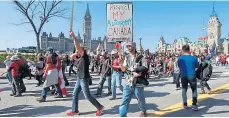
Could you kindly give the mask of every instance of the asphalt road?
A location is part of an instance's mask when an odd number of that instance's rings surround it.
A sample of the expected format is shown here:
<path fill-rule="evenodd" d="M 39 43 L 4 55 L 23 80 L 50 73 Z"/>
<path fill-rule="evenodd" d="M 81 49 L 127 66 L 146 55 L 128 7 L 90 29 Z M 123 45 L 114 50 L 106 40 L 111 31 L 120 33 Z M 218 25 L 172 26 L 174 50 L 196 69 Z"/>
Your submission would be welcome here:
<path fill-rule="evenodd" d="M 153 116 L 154 113 L 161 112 L 160 116 L 175 117 L 173 116 L 182 117 L 191 117 L 195 116 L 196 117 L 207 116 L 212 117 L 229 116 L 229 93 L 228 88 L 224 88 L 225 90 L 220 92 L 220 91 L 211 96 L 199 96 L 206 99 L 199 101 L 200 111 L 194 112 L 190 109 L 185 110 L 181 109 L 175 110 L 171 110 L 166 112 L 162 110 L 168 108 L 171 106 L 177 106 L 176 104 L 181 102 L 181 90 L 175 90 L 175 85 L 171 83 L 173 78 L 157 78 L 152 76 L 150 80 L 150 85 L 147 87 L 145 87 L 145 94 L 148 112 L 148 116 Z M 47 97 L 47 102 L 43 103 L 36 102 L 36 98 L 39 97 L 42 89 L 41 87 L 35 87 L 37 82 L 35 79 L 29 80 L 25 79 L 26 86 L 28 91 L 21 97 L 15 98 L 8 95 L 11 93 L 11 86 L 7 85 L 9 83 L 4 79 L 0 79 L 0 89 L 4 90 L 0 95 L 1 99 L 0 104 L 0 117 L 12 117 L 16 116 L 25 117 L 41 116 L 56 117 L 62 117 L 66 116 L 66 111 L 71 110 L 71 104 L 72 100 L 71 95 L 76 81 L 74 77 L 70 77 L 70 87 L 67 87 L 69 93 L 69 97 L 56 99 L 51 95 Z M 117 99 L 113 101 L 109 101 L 109 97 L 104 96 L 107 92 L 106 82 L 105 84 L 104 91 L 104 95 L 98 98 L 97 98 L 100 103 L 105 106 L 105 110 L 102 116 L 107 117 L 118 117 L 118 108 L 121 103 L 122 93 L 117 89 Z M 213 76 L 209 82 L 210 87 L 213 89 L 229 83 L 229 76 L 228 67 L 215 67 Z M 89 117 L 95 116 L 96 109 L 91 103 L 86 100 L 81 92 L 79 99 L 79 110 L 81 114 L 81 117 Z M 137 102 L 136 98 L 133 98 L 129 107 L 128 116 L 138 117 L 140 111 Z M 96 93 L 97 86 L 99 79 L 99 75 L 93 75 L 93 85 L 89 87 L 92 94 Z M 191 91 L 189 88 L 188 94 L 188 98 L 191 98 Z"/>

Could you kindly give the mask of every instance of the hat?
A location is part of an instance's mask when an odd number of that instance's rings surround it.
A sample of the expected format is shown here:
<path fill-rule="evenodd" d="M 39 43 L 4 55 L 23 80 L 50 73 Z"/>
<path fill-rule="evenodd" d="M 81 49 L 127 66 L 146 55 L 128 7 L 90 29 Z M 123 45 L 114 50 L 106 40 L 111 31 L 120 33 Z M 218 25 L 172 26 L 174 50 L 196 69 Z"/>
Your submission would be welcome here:
<path fill-rule="evenodd" d="M 19 60 L 19 58 L 15 55 L 10 58 L 12 60 Z"/>
<path fill-rule="evenodd" d="M 126 46 L 133 46 L 131 47 L 136 48 L 136 43 L 134 42 L 130 42 L 132 41 L 128 42 L 127 41 Z"/>
<path fill-rule="evenodd" d="M 112 55 L 117 53 L 118 51 L 115 49 L 114 48 L 111 52 Z"/>

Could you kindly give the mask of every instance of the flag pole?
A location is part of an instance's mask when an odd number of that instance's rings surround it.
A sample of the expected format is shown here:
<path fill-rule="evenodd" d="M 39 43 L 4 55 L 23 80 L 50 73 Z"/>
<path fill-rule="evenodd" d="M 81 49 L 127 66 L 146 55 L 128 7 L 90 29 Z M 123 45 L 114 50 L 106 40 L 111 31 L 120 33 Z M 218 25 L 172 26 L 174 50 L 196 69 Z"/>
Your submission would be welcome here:
<path fill-rule="evenodd" d="M 70 31 L 72 31 L 73 27 L 73 22 L 74 10 L 74 0 L 72 2 L 72 8 L 71 17 L 70 21 L 71 19 L 70 24 Z"/>

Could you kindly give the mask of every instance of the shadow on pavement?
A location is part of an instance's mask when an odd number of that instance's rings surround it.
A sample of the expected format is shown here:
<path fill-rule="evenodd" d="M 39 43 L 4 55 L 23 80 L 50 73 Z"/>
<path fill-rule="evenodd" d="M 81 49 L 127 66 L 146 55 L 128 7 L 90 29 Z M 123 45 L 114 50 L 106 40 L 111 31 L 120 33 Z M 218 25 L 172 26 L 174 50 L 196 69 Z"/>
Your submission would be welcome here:
<path fill-rule="evenodd" d="M 40 116 L 53 114 L 62 112 L 67 110 L 71 107 L 57 106 L 48 106 L 36 107 L 29 105 L 16 105 L 18 106 L 14 106 L 4 109 L 0 110 L 0 117 L 28 117 L 28 116 L 31 117 L 36 117 Z"/>
<path fill-rule="evenodd" d="M 140 115 L 140 109 L 138 105 L 139 104 L 129 104 L 129 106 L 128 113 L 132 113 L 139 112 Z M 119 109 L 120 105 L 117 105 L 115 106 L 110 109 L 104 111 L 105 114 L 119 114 Z M 159 110 L 157 105 L 155 104 L 150 103 L 146 103 L 146 110 Z M 136 117 L 138 116 L 133 116 Z"/>
<path fill-rule="evenodd" d="M 222 106 L 226 106 L 228 109 L 229 105 L 229 100 L 217 99 L 213 98 L 209 98 L 205 100 L 200 102 L 199 111 L 194 111 L 190 108 L 188 109 L 184 109 L 174 112 L 168 114 L 162 117 L 204 117 L 204 115 L 212 114 L 211 115 L 211 117 L 213 117 L 215 113 L 216 116 L 214 117 L 221 116 L 218 114 L 223 113 L 229 113 L 229 110 L 227 109 L 223 111 L 219 111 L 223 109 L 222 108 L 218 109 L 213 108 L 213 107 Z M 224 93 L 229 92 L 229 91 L 225 91 L 227 92 L 222 92 Z M 210 111 L 215 110 L 212 112 Z"/>

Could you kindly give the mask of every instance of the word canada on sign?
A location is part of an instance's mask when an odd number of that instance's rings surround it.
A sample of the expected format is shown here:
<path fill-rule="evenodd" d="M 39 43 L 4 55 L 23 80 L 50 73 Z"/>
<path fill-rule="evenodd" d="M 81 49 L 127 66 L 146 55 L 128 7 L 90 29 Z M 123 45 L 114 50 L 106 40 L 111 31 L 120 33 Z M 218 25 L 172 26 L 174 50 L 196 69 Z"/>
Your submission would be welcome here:
<path fill-rule="evenodd" d="M 132 3 L 111 3 L 107 4 L 107 35 L 108 41 L 127 41 L 132 40 L 132 32 L 133 34 L 132 24 L 133 20 L 132 15 Z"/>

